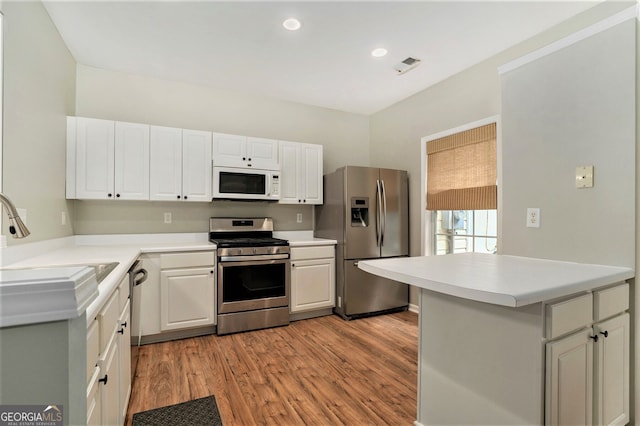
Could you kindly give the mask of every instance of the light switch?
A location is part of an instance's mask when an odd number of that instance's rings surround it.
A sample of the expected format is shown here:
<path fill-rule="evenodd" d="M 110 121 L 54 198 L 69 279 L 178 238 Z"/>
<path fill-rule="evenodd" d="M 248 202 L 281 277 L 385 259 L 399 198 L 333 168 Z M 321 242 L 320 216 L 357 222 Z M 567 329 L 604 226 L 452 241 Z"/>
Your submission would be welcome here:
<path fill-rule="evenodd" d="M 592 188 L 593 184 L 594 166 L 580 166 L 576 167 L 576 188 Z"/>

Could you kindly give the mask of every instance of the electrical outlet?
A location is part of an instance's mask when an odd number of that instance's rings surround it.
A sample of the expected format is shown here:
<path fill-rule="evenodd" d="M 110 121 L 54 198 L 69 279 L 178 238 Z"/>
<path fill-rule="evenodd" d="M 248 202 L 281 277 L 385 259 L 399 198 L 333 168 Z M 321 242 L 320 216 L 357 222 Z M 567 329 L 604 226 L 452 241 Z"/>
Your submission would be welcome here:
<path fill-rule="evenodd" d="M 302 223 L 303 219 L 303 217 L 302 213 L 297 213 L 296 218 L 296 222 L 298 223 Z"/>
<path fill-rule="evenodd" d="M 540 226 L 540 209 L 538 208 L 527 208 L 526 226 L 528 227 L 539 228 Z"/>
<path fill-rule="evenodd" d="M 164 223 L 167 224 L 171 224 L 172 222 L 172 213 L 170 212 L 165 212 L 164 215 Z"/>

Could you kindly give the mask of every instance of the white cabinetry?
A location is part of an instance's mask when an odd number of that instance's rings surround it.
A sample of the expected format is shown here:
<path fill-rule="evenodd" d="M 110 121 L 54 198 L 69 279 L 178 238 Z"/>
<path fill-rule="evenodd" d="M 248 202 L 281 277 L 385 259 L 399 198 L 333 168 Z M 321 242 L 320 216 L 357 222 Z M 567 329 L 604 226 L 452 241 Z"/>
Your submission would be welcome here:
<path fill-rule="evenodd" d="M 335 305 L 335 249 L 333 245 L 324 245 L 322 246 L 298 247 L 291 247 L 291 303 L 290 310 L 292 314 L 296 313 L 332 309 Z"/>
<path fill-rule="evenodd" d="M 323 162 L 323 147 L 319 145 L 281 141 L 279 143 L 279 154 L 281 170 L 281 197 L 279 202 L 285 204 L 323 204 L 323 188 L 322 184 Z"/>
<path fill-rule="evenodd" d="M 135 288 L 136 293 L 135 297 L 139 300 L 142 316 L 140 324 L 133 324 L 134 333 L 140 332 L 145 343 L 167 340 L 172 338 L 211 333 L 216 322 L 215 251 L 194 251 L 185 252 L 150 253 L 142 256 L 145 268 L 148 272 L 147 282 Z"/>
<path fill-rule="evenodd" d="M 150 135 L 150 200 L 174 201 L 181 200 L 211 202 L 211 132 L 155 126 L 151 126 Z"/>
<path fill-rule="evenodd" d="M 272 170 L 279 170 L 278 157 L 278 142 L 275 140 L 264 138 L 251 137 L 218 133 L 213 133 L 213 164 L 216 166 L 226 167 L 249 168 Z"/>
<path fill-rule="evenodd" d="M 149 125 L 78 117 L 67 117 L 67 198 L 94 199 L 148 200 L 149 196 Z"/>
<path fill-rule="evenodd" d="M 87 425 L 123 425 L 125 417 L 131 390 L 130 371 L 129 297 L 128 275 L 121 280 L 118 287 L 95 318 L 88 321 L 87 336 Z"/>
<path fill-rule="evenodd" d="M 546 382 L 545 401 L 546 425 L 575 424 L 626 425 L 629 420 L 629 315 L 626 311 L 629 306 L 629 284 L 622 284 L 596 291 L 564 301 L 546 305 L 547 337 L 551 339 L 546 345 Z"/>

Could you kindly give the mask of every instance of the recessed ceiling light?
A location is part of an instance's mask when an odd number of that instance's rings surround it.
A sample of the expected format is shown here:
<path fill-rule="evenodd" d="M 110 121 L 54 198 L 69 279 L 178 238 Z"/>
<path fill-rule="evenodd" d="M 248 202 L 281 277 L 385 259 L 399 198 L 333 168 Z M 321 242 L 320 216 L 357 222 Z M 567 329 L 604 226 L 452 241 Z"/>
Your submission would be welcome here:
<path fill-rule="evenodd" d="M 385 56 L 388 52 L 385 48 L 375 48 L 371 53 L 372 56 L 377 57 L 381 57 Z"/>
<path fill-rule="evenodd" d="M 293 31 L 298 30 L 301 26 L 301 25 L 300 21 L 294 18 L 287 18 L 283 23 L 284 28 L 288 30 Z"/>

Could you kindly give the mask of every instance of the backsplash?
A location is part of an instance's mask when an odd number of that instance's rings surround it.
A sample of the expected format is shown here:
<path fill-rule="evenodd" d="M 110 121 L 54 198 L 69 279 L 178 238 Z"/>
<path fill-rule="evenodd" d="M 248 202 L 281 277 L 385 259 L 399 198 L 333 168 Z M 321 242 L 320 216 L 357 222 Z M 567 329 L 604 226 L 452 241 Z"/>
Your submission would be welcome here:
<path fill-rule="evenodd" d="M 269 202 L 214 201 L 210 203 L 190 202 L 166 202 L 99 200 L 74 200 L 71 215 L 75 235 L 108 234 L 169 233 L 209 232 L 209 217 L 273 217 L 275 231 L 313 230 L 313 206 L 285 205 Z M 171 213 L 171 223 L 164 223 L 165 213 Z M 297 222 L 297 213 L 302 213 L 302 223 Z"/>

